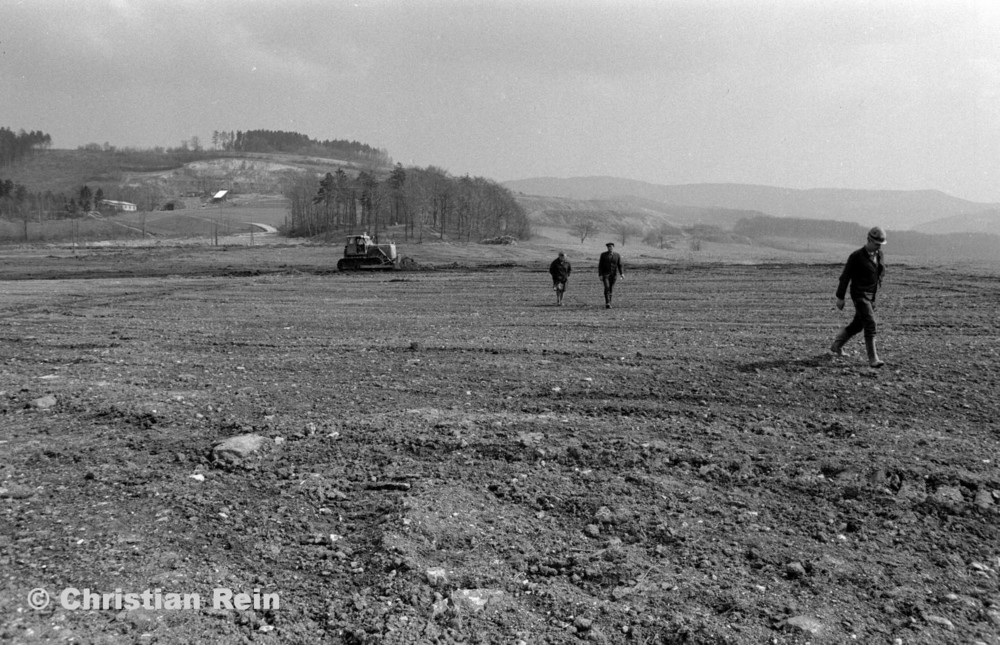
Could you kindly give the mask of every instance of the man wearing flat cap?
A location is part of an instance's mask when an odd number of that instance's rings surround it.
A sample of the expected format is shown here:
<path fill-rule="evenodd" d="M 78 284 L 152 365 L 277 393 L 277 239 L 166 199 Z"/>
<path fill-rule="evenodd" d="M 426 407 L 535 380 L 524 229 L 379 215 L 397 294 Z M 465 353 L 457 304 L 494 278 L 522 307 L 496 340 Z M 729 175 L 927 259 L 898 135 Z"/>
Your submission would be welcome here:
<path fill-rule="evenodd" d="M 623 264 L 620 255 L 614 251 L 614 243 L 610 242 L 606 244 L 607 250 L 600 255 L 598 266 L 598 273 L 604 287 L 605 306 L 608 310 L 612 308 L 612 299 L 614 286 L 618 277 L 624 278 Z"/>
<path fill-rule="evenodd" d="M 865 246 L 852 253 L 849 257 L 841 274 L 836 294 L 836 305 L 838 309 L 843 310 L 848 289 L 855 308 L 855 315 L 852 321 L 837 335 L 830 348 L 830 352 L 836 356 L 845 356 L 844 345 L 851 337 L 863 331 L 869 365 L 874 368 L 880 368 L 885 364 L 878 356 L 875 340 L 877 328 L 875 316 L 875 300 L 885 269 L 882 247 L 886 242 L 885 230 L 877 226 L 870 229 Z"/>

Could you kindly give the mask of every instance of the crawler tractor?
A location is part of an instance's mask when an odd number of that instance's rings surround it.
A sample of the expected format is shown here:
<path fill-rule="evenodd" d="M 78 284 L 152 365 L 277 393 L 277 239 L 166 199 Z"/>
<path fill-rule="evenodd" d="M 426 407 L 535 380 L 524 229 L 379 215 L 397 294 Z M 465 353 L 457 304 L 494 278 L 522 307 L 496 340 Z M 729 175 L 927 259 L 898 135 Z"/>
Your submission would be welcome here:
<path fill-rule="evenodd" d="M 338 261 L 337 268 L 341 271 L 384 269 L 399 269 L 399 260 L 394 242 L 380 244 L 366 234 L 348 236 L 344 249 L 344 257 Z"/>

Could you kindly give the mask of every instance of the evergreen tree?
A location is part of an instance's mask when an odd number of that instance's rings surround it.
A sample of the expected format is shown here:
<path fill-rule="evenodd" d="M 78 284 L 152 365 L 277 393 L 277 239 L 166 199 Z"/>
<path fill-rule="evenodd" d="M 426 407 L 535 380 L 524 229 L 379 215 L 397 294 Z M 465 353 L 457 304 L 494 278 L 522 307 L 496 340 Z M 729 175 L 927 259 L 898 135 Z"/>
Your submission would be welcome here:
<path fill-rule="evenodd" d="M 79 190 L 78 199 L 78 204 L 81 210 L 88 211 L 93 210 L 92 205 L 93 195 L 90 188 L 85 185 Z"/>

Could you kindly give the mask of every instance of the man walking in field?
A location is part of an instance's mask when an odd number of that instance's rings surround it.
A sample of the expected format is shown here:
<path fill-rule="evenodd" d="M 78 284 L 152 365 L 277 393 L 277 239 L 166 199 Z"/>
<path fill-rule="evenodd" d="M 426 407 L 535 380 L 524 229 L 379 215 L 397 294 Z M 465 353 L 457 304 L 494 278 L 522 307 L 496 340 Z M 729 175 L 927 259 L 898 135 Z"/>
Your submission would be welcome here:
<path fill-rule="evenodd" d="M 830 348 L 831 353 L 836 356 L 845 356 L 843 346 L 852 337 L 863 330 L 869 366 L 879 368 L 885 364 L 878 356 L 875 339 L 877 328 L 875 316 L 875 300 L 885 269 L 881 247 L 886 243 L 886 232 L 879 226 L 870 229 L 865 246 L 852 253 L 849 257 L 841 274 L 836 294 L 836 305 L 838 309 L 843 310 L 848 289 L 855 308 L 855 315 L 852 321 L 837 335 Z"/>
<path fill-rule="evenodd" d="M 607 250 L 599 256 L 598 270 L 599 276 L 603 284 L 604 288 L 605 305 L 606 309 L 611 309 L 614 286 L 618 277 L 624 278 L 623 264 L 620 255 L 614 251 L 614 243 L 610 242 L 606 244 Z"/>
<path fill-rule="evenodd" d="M 566 260 L 564 252 L 559 252 L 558 257 L 550 264 L 549 271 L 553 281 L 553 287 L 556 293 L 556 302 L 557 306 L 561 306 L 567 282 L 571 272 L 571 264 Z"/>

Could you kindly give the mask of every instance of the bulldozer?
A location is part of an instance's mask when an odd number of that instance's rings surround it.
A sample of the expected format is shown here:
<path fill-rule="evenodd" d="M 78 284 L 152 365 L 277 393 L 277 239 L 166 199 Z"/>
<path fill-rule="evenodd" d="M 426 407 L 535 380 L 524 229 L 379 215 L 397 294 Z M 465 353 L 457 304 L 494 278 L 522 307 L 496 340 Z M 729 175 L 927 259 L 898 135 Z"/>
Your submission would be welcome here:
<path fill-rule="evenodd" d="M 395 243 L 379 243 L 365 232 L 359 235 L 347 236 L 344 252 L 344 257 L 337 262 L 338 271 L 371 270 L 390 270 L 399 268 L 400 260 L 396 252 Z"/>

